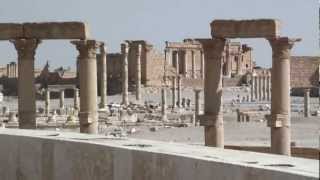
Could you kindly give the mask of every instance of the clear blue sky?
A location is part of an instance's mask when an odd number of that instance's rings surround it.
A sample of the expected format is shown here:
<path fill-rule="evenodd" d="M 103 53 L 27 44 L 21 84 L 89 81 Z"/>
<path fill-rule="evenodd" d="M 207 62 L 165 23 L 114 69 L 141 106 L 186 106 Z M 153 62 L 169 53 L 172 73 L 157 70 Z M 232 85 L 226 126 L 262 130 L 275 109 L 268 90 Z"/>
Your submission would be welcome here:
<path fill-rule="evenodd" d="M 110 53 L 119 51 L 121 41 L 128 39 L 144 39 L 155 45 L 159 50 L 163 49 L 165 41 L 180 41 L 185 38 L 201 38 L 210 37 L 210 29 L 209 24 L 212 20 L 221 18 L 226 19 L 240 19 L 273 18 L 279 19 L 283 22 L 282 31 L 282 36 L 299 37 L 304 40 L 296 45 L 293 50 L 293 54 L 298 55 L 320 55 L 318 44 L 318 5 L 317 0 L 1 0 L 0 13 L 0 22 L 79 21 L 86 21 L 89 25 L 93 38 L 106 42 Z M 64 66 L 70 66 L 74 68 L 77 54 L 75 48 L 66 40 L 62 41 L 44 41 L 37 50 L 36 61 L 36 67 L 43 66 L 47 60 L 50 60 L 51 67 Z M 271 60 L 271 50 L 269 45 L 266 40 L 260 39 L 241 39 L 241 42 L 246 42 L 254 48 L 254 56 L 258 64 L 264 66 L 270 66 Z M 0 42 L 0 63 L 3 64 L 16 59 L 17 56 L 12 44 L 5 41 Z"/>

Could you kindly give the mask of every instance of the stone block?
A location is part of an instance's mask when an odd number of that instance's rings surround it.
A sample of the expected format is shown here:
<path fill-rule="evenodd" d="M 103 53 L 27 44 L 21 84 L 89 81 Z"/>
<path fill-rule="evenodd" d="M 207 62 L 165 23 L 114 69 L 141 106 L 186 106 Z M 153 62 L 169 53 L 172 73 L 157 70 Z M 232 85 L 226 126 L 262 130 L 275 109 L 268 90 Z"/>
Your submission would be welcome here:
<path fill-rule="evenodd" d="M 255 20 L 214 20 L 211 24 L 211 31 L 212 37 L 233 38 L 272 38 L 280 36 L 280 21 L 272 19 L 259 19 Z"/>
<path fill-rule="evenodd" d="M 23 37 L 23 26 L 21 24 L 13 23 L 0 23 L 0 40 L 7 40 L 14 39 L 18 38 Z"/>
<path fill-rule="evenodd" d="M 49 22 L 45 23 L 23 23 L 24 37 L 27 38 L 48 39 L 88 39 L 89 37 L 89 30 L 88 26 L 84 23 L 80 22 Z"/>

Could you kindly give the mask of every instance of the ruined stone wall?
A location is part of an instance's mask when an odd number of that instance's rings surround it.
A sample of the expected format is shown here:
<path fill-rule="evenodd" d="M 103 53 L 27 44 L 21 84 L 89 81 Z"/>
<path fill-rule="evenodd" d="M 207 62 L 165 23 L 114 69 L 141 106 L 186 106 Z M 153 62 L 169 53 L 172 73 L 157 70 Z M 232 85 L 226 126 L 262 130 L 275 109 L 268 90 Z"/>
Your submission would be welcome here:
<path fill-rule="evenodd" d="M 164 54 L 161 53 L 154 49 L 150 49 L 146 54 L 146 85 L 149 86 L 161 86 L 162 81 L 163 79 L 164 71 L 164 67 L 165 59 Z"/>
<path fill-rule="evenodd" d="M 312 87 L 311 90 L 311 96 L 315 96 L 319 93 L 317 87 L 319 87 L 319 73 L 320 57 L 300 56 L 292 56 L 291 59 L 290 68 L 291 82 L 292 94 L 295 95 L 303 95 L 303 89 Z"/>

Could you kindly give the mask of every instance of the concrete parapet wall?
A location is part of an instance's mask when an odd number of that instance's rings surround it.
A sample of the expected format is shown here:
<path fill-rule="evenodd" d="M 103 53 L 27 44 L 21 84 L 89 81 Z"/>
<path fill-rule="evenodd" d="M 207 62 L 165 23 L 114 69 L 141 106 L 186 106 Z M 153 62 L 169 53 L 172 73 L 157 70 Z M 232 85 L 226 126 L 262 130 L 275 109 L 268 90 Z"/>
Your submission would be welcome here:
<path fill-rule="evenodd" d="M 231 150 L 227 150 L 198 146 L 142 140 L 128 139 L 111 139 L 104 136 L 57 132 L 5 129 L 0 129 L 0 180 L 13 180 L 17 179 L 30 180 L 86 180 L 90 179 L 127 180 L 175 180 L 179 179 L 188 180 L 210 180 L 214 179 L 229 180 L 270 180 L 274 179 L 289 180 L 313 180 L 318 179 L 318 161 L 298 158 L 249 152 Z"/>

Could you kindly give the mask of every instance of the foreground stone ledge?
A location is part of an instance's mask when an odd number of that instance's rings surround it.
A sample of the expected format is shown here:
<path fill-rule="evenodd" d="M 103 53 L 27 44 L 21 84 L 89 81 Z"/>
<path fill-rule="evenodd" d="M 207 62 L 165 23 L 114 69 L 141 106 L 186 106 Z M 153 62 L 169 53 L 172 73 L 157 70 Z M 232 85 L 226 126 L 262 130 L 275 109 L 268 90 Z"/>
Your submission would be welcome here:
<path fill-rule="evenodd" d="M 318 161 L 313 160 L 276 155 L 212 148 L 201 146 L 194 146 L 182 144 L 161 142 L 145 140 L 127 139 L 114 139 L 104 136 L 70 133 L 44 131 L 4 129 L 0 131 L 0 179 L 18 179 L 22 176 L 24 179 L 77 180 L 98 179 L 121 180 L 133 179 L 146 180 L 174 180 L 178 179 L 191 180 L 197 179 L 206 180 L 218 179 L 231 180 L 270 180 L 274 179 L 291 180 L 314 180 L 319 178 Z"/>
<path fill-rule="evenodd" d="M 46 22 L 44 23 L 27 23 L 23 24 L 24 33 L 24 37 L 27 38 L 50 39 L 88 39 L 89 37 L 89 30 L 88 26 L 84 23 L 80 22 Z"/>
<path fill-rule="evenodd" d="M 211 31 L 212 37 L 233 38 L 274 38 L 280 36 L 280 21 L 272 19 L 259 19 L 255 20 L 214 20 L 211 24 Z"/>
<path fill-rule="evenodd" d="M 14 23 L 0 23 L 0 40 L 6 40 L 19 38 L 23 37 L 23 28 L 22 24 Z"/>

